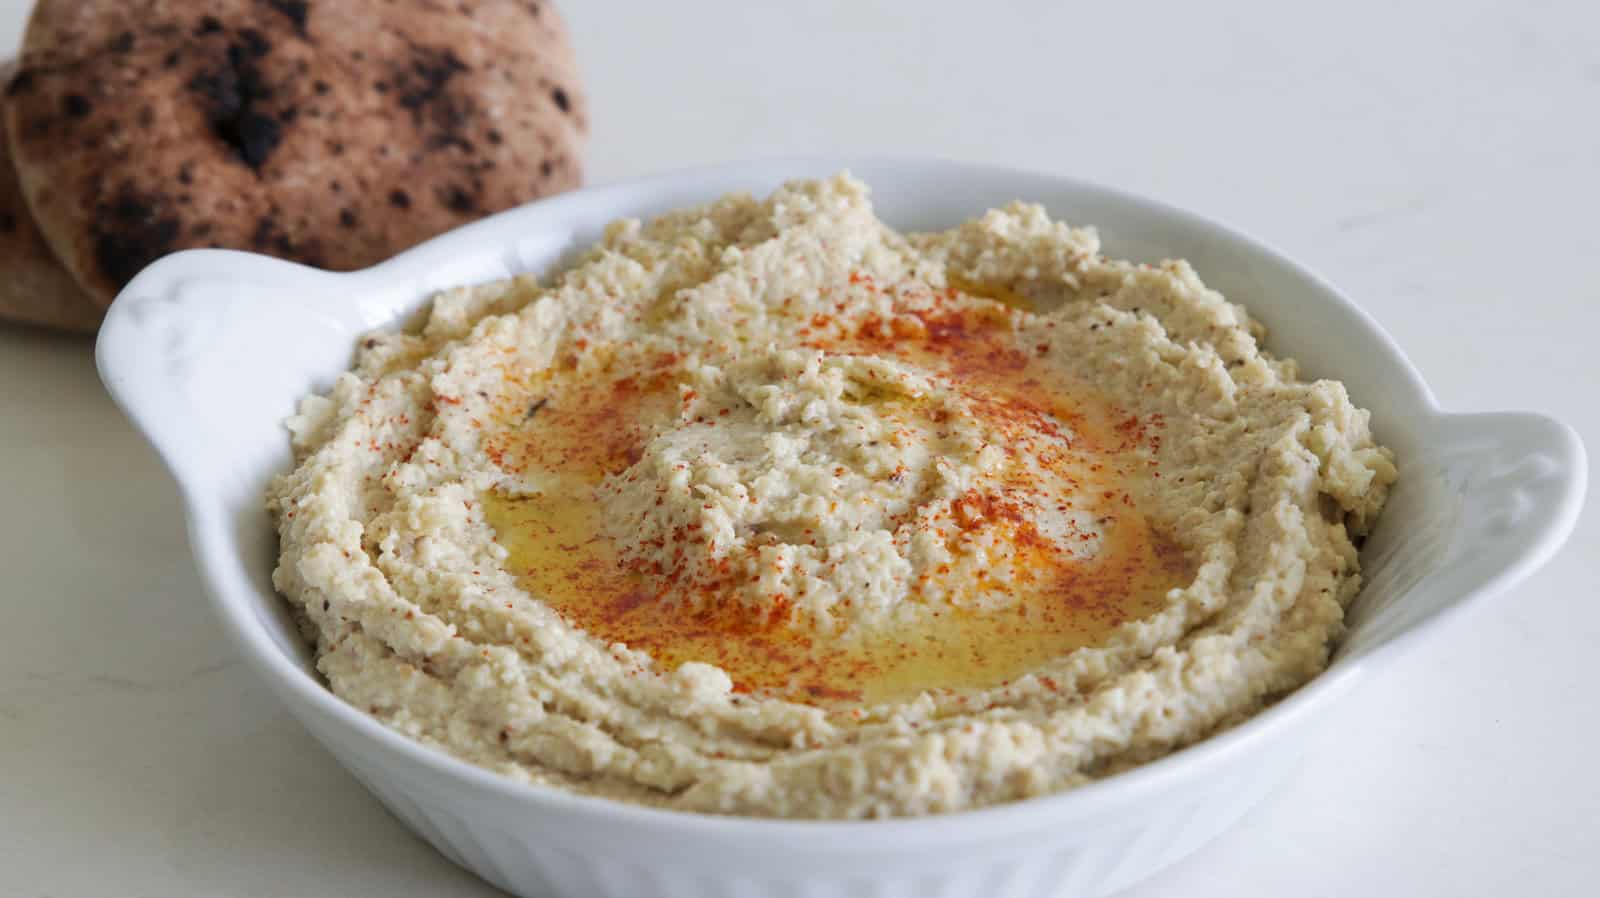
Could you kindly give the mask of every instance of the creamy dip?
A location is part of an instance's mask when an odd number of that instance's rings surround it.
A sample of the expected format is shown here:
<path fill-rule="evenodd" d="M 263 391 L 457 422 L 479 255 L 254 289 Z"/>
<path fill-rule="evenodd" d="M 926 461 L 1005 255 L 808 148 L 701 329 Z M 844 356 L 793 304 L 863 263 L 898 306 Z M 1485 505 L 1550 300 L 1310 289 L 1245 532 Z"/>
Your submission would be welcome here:
<path fill-rule="evenodd" d="M 680 810 L 804 817 L 866 817 L 944 812 L 1057 791 L 1154 758 L 1248 717 L 1323 669 L 1359 580 L 1355 540 L 1375 521 L 1396 468 L 1338 382 L 1301 380 L 1293 364 L 1260 349 L 1261 329 L 1180 261 L 1141 265 L 1102 256 L 1094 231 L 1053 222 L 1040 207 L 1017 203 L 944 232 L 901 236 L 874 218 L 864 185 L 843 176 L 611 227 L 596 248 L 547 284 L 529 278 L 440 294 L 420 331 L 369 336 L 354 371 L 291 419 L 299 465 L 270 491 L 284 550 L 274 580 L 295 607 L 332 689 L 351 703 L 413 737 L 519 779 Z"/>

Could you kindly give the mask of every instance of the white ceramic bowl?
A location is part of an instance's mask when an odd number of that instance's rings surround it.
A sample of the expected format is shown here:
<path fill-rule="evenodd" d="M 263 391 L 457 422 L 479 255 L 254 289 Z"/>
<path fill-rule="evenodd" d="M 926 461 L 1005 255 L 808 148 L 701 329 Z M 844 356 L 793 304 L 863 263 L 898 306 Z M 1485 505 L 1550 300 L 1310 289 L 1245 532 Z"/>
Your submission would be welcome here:
<path fill-rule="evenodd" d="M 112 306 L 97 343 L 100 372 L 111 393 L 164 459 L 183 493 L 194 555 L 222 624 L 239 651 L 298 719 L 397 816 L 455 862 L 516 895 L 701 896 L 752 894 L 812 896 L 1098 895 L 1128 885 L 1191 851 L 1227 827 L 1293 768 L 1328 708 L 1454 609 L 1527 576 L 1564 542 L 1581 506 L 1586 468 L 1582 446 L 1571 429 L 1541 416 L 1520 413 L 1453 415 L 1440 411 L 1418 373 L 1374 322 L 1328 284 L 1254 240 L 1180 210 L 1068 178 L 946 162 L 823 159 L 728 165 L 577 191 L 473 223 L 366 271 L 336 275 L 244 253 L 200 249 L 167 257 L 136 276 Z M 260 498 L 268 477 L 291 464 L 283 420 L 304 393 L 325 389 L 348 366 L 358 334 L 402 322 L 435 290 L 544 269 L 597 239 L 604 224 L 621 216 L 647 216 L 740 189 L 763 194 L 787 178 L 825 175 L 847 166 L 871 185 L 881 217 L 901 229 L 942 228 L 1018 197 L 1042 202 L 1058 218 L 1099 226 L 1108 254 L 1140 261 L 1187 257 L 1208 282 L 1267 324 L 1271 351 L 1296 358 L 1310 375 L 1341 378 L 1398 457 L 1403 477 L 1362 556 L 1368 583 L 1350 614 L 1350 631 L 1330 668 L 1306 686 L 1239 727 L 1161 760 L 1067 793 L 958 815 L 876 822 L 792 822 L 704 816 L 648 809 L 513 782 L 408 740 L 338 699 L 324 686 L 270 581 L 277 541 Z"/>

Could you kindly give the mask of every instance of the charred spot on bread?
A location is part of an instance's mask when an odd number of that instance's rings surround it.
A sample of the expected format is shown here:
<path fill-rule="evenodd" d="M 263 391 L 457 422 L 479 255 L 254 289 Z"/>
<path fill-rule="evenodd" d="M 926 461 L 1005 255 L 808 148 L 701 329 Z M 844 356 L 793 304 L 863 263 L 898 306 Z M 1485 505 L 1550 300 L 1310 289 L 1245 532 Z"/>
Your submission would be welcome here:
<path fill-rule="evenodd" d="M 439 194 L 440 202 L 447 208 L 454 212 L 465 215 L 477 211 L 477 202 L 471 193 L 460 186 L 455 184 L 449 184 L 440 189 Z"/>
<path fill-rule="evenodd" d="M 303 37 L 308 37 L 307 28 L 307 22 L 309 11 L 309 3 L 304 0 L 267 0 L 267 5 L 282 15 L 288 18 L 297 34 Z"/>
<path fill-rule="evenodd" d="M 470 105 L 465 98 L 452 95 L 447 89 L 450 81 L 470 69 L 451 49 L 414 46 L 408 63 L 396 69 L 391 78 L 397 89 L 399 105 L 411 114 L 413 122 L 424 135 L 424 144 L 434 150 L 454 146 L 471 153 L 472 147 L 463 132 L 471 114 Z"/>
<path fill-rule="evenodd" d="M 272 251 L 281 256 L 291 256 L 294 251 L 294 245 L 288 234 L 280 226 L 276 218 L 270 214 L 258 217 L 251 239 L 253 247 L 259 250 Z"/>
<path fill-rule="evenodd" d="M 91 227 L 95 262 L 102 273 L 113 283 L 124 284 L 151 262 L 172 250 L 180 231 L 179 219 L 165 210 L 159 198 L 140 192 L 130 184 L 125 184 L 108 200 L 98 205 L 96 218 Z"/>
<path fill-rule="evenodd" d="M 282 120 L 265 111 L 265 105 L 273 95 L 272 88 L 255 62 L 270 51 L 270 42 L 252 29 L 246 29 L 240 33 L 241 42 L 227 44 L 220 65 L 195 75 L 188 84 L 189 89 L 199 95 L 207 107 L 207 116 L 214 134 L 231 148 L 239 160 L 258 172 L 282 140 Z"/>
<path fill-rule="evenodd" d="M 271 51 L 272 45 L 269 39 L 256 28 L 241 28 L 238 33 L 239 39 L 244 50 L 250 57 L 258 59 L 263 57 Z"/>
<path fill-rule="evenodd" d="M 79 119 L 86 117 L 93 109 L 92 103 L 83 95 L 79 93 L 68 93 L 62 97 L 62 113 L 70 118 Z"/>

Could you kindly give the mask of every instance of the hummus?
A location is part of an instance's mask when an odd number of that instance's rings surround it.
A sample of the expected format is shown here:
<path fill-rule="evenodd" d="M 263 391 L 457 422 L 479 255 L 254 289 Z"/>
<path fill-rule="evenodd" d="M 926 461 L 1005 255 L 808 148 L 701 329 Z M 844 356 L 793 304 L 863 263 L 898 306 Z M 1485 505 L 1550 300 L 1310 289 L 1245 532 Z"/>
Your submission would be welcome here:
<path fill-rule="evenodd" d="M 268 491 L 282 541 L 275 583 L 293 605 L 334 693 L 404 734 L 520 780 L 689 811 L 789 817 L 857 818 L 950 812 L 1062 790 L 1164 755 L 1250 716 L 1323 670 L 1359 582 L 1356 543 L 1376 518 L 1397 470 L 1337 381 L 1300 379 L 1293 363 L 1261 351 L 1262 329 L 1179 260 L 1148 266 L 1103 257 L 1094 231 L 1053 222 L 1039 206 L 1016 203 L 941 233 L 899 235 L 875 218 L 864 185 L 846 175 L 610 227 L 599 244 L 546 285 L 530 277 L 439 294 L 420 330 L 365 338 L 355 368 L 289 420 L 298 465 Z"/>

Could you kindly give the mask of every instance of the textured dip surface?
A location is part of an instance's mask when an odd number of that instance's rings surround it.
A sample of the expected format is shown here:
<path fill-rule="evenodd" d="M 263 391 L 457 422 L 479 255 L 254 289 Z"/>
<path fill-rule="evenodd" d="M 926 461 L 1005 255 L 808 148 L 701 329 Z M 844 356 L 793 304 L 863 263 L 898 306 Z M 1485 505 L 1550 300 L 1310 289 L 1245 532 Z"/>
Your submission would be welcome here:
<path fill-rule="evenodd" d="M 1259 347 L 1263 330 L 1178 260 L 1149 266 L 1103 257 L 1093 230 L 1069 227 L 1020 201 L 944 232 L 901 235 L 876 220 L 864 184 L 843 176 L 787 185 L 764 200 L 738 195 L 646 222 L 620 221 L 575 264 L 546 283 L 529 278 L 441 293 L 420 330 L 367 336 L 354 369 L 290 420 L 298 466 L 269 489 L 283 550 L 274 581 L 294 607 L 333 691 L 403 733 L 518 779 L 679 810 L 787 817 L 858 818 L 942 813 L 1057 791 L 1148 761 L 1245 719 L 1323 670 L 1360 582 L 1355 544 L 1378 515 L 1397 470 L 1337 381 L 1308 381 Z"/>

